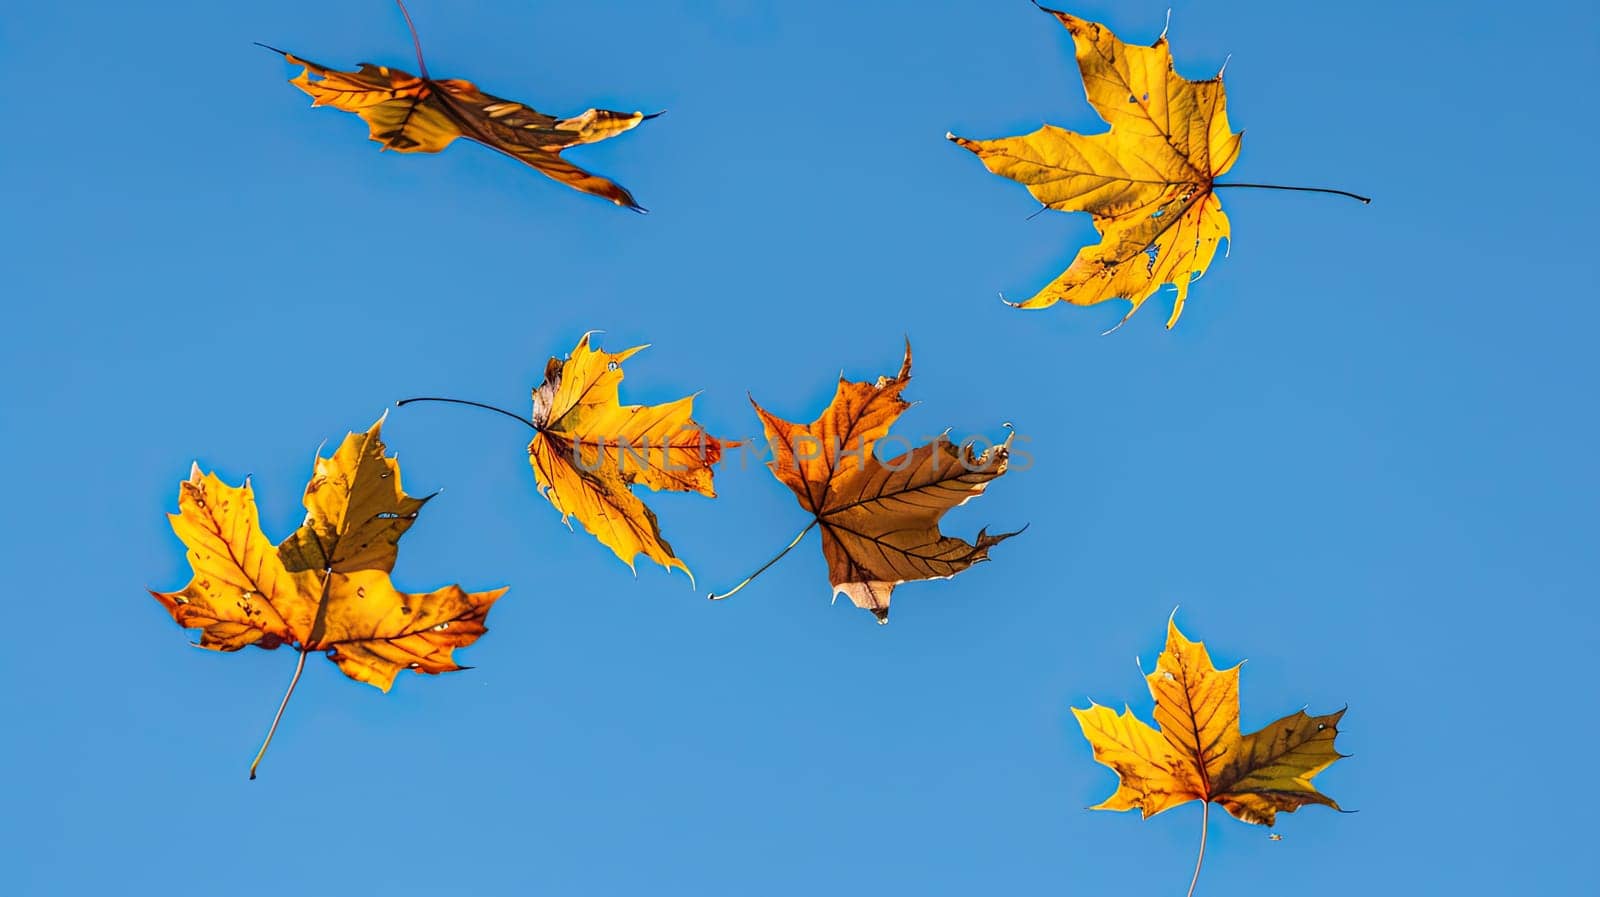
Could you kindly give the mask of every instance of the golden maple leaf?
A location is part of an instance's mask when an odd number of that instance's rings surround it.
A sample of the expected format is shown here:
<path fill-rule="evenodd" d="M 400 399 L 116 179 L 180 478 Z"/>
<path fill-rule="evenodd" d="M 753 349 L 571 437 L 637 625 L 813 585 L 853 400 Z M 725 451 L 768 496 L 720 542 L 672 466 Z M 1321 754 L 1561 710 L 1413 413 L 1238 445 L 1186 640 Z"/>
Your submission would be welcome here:
<path fill-rule="evenodd" d="M 1105 134 L 1084 135 L 1047 125 L 1025 136 L 988 140 L 948 138 L 977 154 L 991 171 L 1026 185 L 1034 197 L 1050 209 L 1091 212 L 1102 242 L 1082 249 L 1064 273 L 1018 307 L 1041 308 L 1062 301 L 1085 306 L 1120 297 L 1133 303 L 1124 320 L 1165 283 L 1173 284 L 1177 292 L 1168 328 L 1180 317 L 1191 281 L 1202 274 L 1229 233 L 1229 223 L 1213 190 L 1215 179 L 1235 164 L 1242 135 L 1229 129 L 1221 77 L 1192 82 L 1176 74 L 1164 32 L 1151 48 L 1124 44 L 1102 25 L 1047 9 L 1070 31 L 1089 103 L 1111 127 Z"/>
<path fill-rule="evenodd" d="M 262 44 L 304 70 L 290 82 L 312 97 L 313 104 L 355 113 L 369 124 L 370 138 L 398 152 L 437 153 L 461 136 L 519 160 L 552 179 L 627 208 L 644 211 L 626 189 L 608 179 L 589 172 L 562 158 L 560 152 L 573 146 L 601 141 L 632 129 L 642 121 L 660 114 L 629 113 L 592 109 L 572 118 L 558 119 L 519 103 L 483 92 L 467 80 L 430 78 L 412 27 L 420 77 L 395 68 L 364 63 L 354 73 L 333 69 Z"/>
<path fill-rule="evenodd" d="M 1007 470 L 1011 438 L 978 454 L 970 444 L 956 446 L 946 435 L 883 461 L 875 451 L 908 403 L 899 396 L 910 379 L 911 351 L 908 341 L 901 370 L 894 378 L 881 377 L 874 383 L 839 380 L 834 397 L 817 421 L 799 425 L 770 414 L 752 399 L 774 456 L 767 466 L 814 518 L 778 557 L 718 599 L 733 594 L 795 546 L 812 527 L 819 527 L 834 595 L 845 594 L 855 606 L 871 611 L 880 623 L 886 623 L 894 587 L 906 581 L 948 578 L 988 558 L 988 549 L 1018 533 L 988 534 L 984 528 L 972 543 L 942 534 L 938 524 L 945 513 L 977 496 Z"/>
<path fill-rule="evenodd" d="M 304 499 L 308 517 L 296 532 L 276 546 L 263 534 L 251 485 L 230 486 L 195 466 L 180 488 L 179 512 L 170 516 L 173 529 L 186 546 L 193 577 L 185 589 L 170 593 L 150 591 L 182 627 L 202 630 L 200 647 L 231 652 L 252 645 L 271 650 L 288 643 L 300 652 L 291 693 L 309 652 L 325 652 L 347 676 L 388 691 L 400 669 L 432 674 L 458 670 L 452 649 L 469 645 L 485 632 L 484 620 L 491 606 L 506 589 L 470 593 L 455 585 L 420 594 L 399 592 L 389 580 L 400 536 L 411 526 L 425 501 L 403 492 L 397 461 L 385 455 L 380 420 L 364 433 L 350 433 L 331 458 L 318 457 Z"/>
<path fill-rule="evenodd" d="M 1121 714 L 1094 702 L 1086 709 L 1071 708 L 1098 761 L 1116 771 L 1120 782 L 1115 794 L 1092 809 L 1140 810 L 1145 818 L 1192 800 L 1218 804 L 1244 822 L 1272 826 L 1279 811 L 1290 812 L 1312 803 L 1340 809 L 1335 801 L 1317 791 L 1311 780 L 1342 756 L 1334 745 L 1343 711 L 1313 717 L 1301 710 L 1250 734 L 1241 734 L 1239 723 L 1239 665 L 1223 670 L 1215 669 L 1203 643 L 1189 641 L 1173 622 L 1169 621 L 1167 643 L 1147 681 L 1155 703 L 1154 717 L 1160 729 L 1150 727 L 1126 708 Z"/>
<path fill-rule="evenodd" d="M 639 553 L 663 566 L 693 575 L 662 537 L 656 516 L 631 490 L 636 484 L 653 490 L 692 492 L 715 498 L 712 466 L 721 460 L 725 443 L 713 437 L 691 418 L 694 395 L 656 406 L 620 405 L 619 387 L 623 378 L 622 363 L 647 346 L 611 353 L 592 348 L 585 333 L 567 359 L 550 358 L 543 383 L 534 390 L 531 424 L 537 431 L 527 449 L 540 491 L 569 523 L 573 517 L 631 568 Z"/>

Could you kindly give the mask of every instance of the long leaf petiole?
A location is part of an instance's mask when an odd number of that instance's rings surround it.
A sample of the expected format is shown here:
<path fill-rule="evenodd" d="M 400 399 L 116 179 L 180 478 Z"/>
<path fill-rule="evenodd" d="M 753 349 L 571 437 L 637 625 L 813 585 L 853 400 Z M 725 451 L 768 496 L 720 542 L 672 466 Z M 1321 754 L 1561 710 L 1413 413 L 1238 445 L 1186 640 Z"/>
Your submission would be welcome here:
<path fill-rule="evenodd" d="M 1311 192 L 1343 196 L 1357 200 L 1365 204 L 1371 204 L 1372 198 L 1351 192 L 1332 188 L 1277 185 L 1269 184 L 1233 182 L 1235 183 L 1215 183 L 1211 185 L 1212 189 L 1233 188 L 1240 188 L 1263 189 L 1302 192 Z"/>
<path fill-rule="evenodd" d="M 257 770 L 271 742 L 304 669 L 307 653 L 303 648 L 299 652 L 299 658 L 293 676 L 262 745 L 250 766 L 249 777 L 253 781 L 257 776 Z"/>
<path fill-rule="evenodd" d="M 483 409 L 498 413 L 516 420 L 535 430 L 540 429 L 531 420 L 508 410 L 489 404 L 466 400 L 441 397 L 413 397 L 397 401 L 395 406 L 402 407 L 408 404 L 422 402 L 437 402 L 464 405 Z"/>
<path fill-rule="evenodd" d="M 1210 801 L 1206 799 L 1203 803 L 1202 816 L 1202 833 L 1196 865 L 1186 897 L 1193 897 L 1198 881 L 1205 854 L 1208 829 L 1208 822 Z"/>
<path fill-rule="evenodd" d="M 420 77 L 425 80 L 431 80 L 424 59 L 419 37 L 408 10 L 402 0 L 396 0 L 404 18 L 413 41 L 415 51 L 418 64 Z"/>
<path fill-rule="evenodd" d="M 790 551 L 795 548 L 804 536 L 817 525 L 818 520 L 813 519 L 783 550 L 727 592 L 720 594 L 712 593 L 707 595 L 710 600 L 721 600 L 736 594 L 760 575 L 775 564 Z"/>

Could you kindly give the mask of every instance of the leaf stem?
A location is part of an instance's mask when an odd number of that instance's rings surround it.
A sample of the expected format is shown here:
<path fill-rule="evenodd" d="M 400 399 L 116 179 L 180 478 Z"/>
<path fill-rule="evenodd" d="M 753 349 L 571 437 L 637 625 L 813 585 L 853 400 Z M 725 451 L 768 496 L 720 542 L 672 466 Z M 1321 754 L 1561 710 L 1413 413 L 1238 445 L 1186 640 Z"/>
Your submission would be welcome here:
<path fill-rule="evenodd" d="M 783 550 L 727 592 L 720 594 L 712 593 L 707 595 L 710 600 L 720 600 L 732 596 L 741 590 L 792 550 L 811 529 L 817 525 L 818 520 L 813 519 Z"/>
<path fill-rule="evenodd" d="M 396 0 L 410 32 L 413 42 L 421 78 L 425 80 L 431 80 L 425 63 L 419 38 L 408 10 L 402 0 Z"/>
<path fill-rule="evenodd" d="M 1208 826 L 1210 800 L 1203 802 L 1202 817 L 1202 832 L 1199 851 L 1194 872 L 1186 897 L 1193 897 L 1205 854 Z"/>
<path fill-rule="evenodd" d="M 492 405 L 466 400 L 441 397 L 413 397 L 397 401 L 396 406 L 401 407 L 411 403 L 422 402 L 436 402 L 457 404 L 480 408 L 498 413 L 514 419 L 535 430 L 539 429 L 531 420 L 508 410 Z"/>
<path fill-rule="evenodd" d="M 271 742 L 304 669 L 307 654 L 306 650 L 299 650 L 299 658 L 293 676 L 263 743 L 250 767 L 249 778 L 253 781 L 257 775 L 257 770 Z"/>
<path fill-rule="evenodd" d="M 1276 185 L 1271 184 L 1233 182 L 1235 183 L 1215 183 L 1211 185 L 1213 189 L 1230 188 L 1241 188 L 1264 189 L 1303 192 L 1311 192 L 1338 195 L 1358 200 L 1364 204 L 1371 204 L 1372 198 L 1351 192 L 1332 188 Z"/>

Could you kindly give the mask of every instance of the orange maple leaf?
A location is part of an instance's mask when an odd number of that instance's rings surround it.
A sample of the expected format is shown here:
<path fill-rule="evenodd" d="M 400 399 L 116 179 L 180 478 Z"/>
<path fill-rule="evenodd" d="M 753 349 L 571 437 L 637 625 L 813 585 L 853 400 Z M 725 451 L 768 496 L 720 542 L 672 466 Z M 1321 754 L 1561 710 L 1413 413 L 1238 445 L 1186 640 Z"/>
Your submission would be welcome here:
<path fill-rule="evenodd" d="M 834 398 L 818 419 L 810 424 L 797 424 L 772 415 L 752 400 L 774 455 L 768 467 L 814 518 L 781 553 L 726 594 L 711 596 L 722 599 L 738 591 L 794 547 L 812 527 L 819 527 L 834 595 L 845 594 L 855 606 L 871 611 L 880 623 L 887 623 L 891 594 L 896 586 L 907 581 L 948 578 L 988 558 L 989 549 L 1021 531 L 992 535 L 981 529 L 973 543 L 941 533 L 939 523 L 945 513 L 984 492 L 990 482 L 1006 473 L 1012 437 L 979 453 L 969 444 L 957 446 L 945 435 L 886 460 L 875 451 L 901 413 L 911 405 L 899 396 L 910 379 L 911 351 L 908 341 L 900 373 L 871 383 L 839 380 Z"/>

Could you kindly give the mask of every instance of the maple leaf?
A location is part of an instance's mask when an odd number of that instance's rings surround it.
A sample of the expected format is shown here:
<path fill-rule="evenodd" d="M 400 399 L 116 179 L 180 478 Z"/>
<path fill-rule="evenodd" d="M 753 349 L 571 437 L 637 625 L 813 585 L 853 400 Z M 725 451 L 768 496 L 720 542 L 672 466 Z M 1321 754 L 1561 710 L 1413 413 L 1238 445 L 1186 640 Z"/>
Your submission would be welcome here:
<path fill-rule="evenodd" d="M 526 450 L 541 494 L 558 510 L 569 527 L 573 518 L 636 573 L 635 560 L 640 553 L 666 568 L 683 570 L 693 582 L 693 575 L 662 536 L 656 516 L 631 489 L 638 484 L 657 491 L 693 492 L 715 498 L 712 466 L 720 462 L 725 448 L 740 445 L 711 437 L 692 417 L 693 395 L 655 406 L 621 405 L 619 388 L 623 377 L 622 364 L 647 345 L 612 353 L 592 348 L 586 332 L 566 359 L 549 358 L 542 384 L 533 391 L 533 413 L 530 419 L 493 405 L 453 398 L 419 397 L 400 400 L 398 406 L 419 402 L 443 402 L 483 408 L 519 421 L 536 431 Z"/>
<path fill-rule="evenodd" d="M 655 490 L 693 492 L 715 498 L 712 466 L 720 461 L 726 444 L 710 435 L 691 418 L 694 395 L 655 406 L 621 405 L 619 387 L 623 378 L 622 363 L 647 346 L 612 353 L 590 348 L 590 334 L 584 334 L 566 360 L 550 358 L 543 383 L 534 390 L 532 424 L 537 431 L 527 449 L 540 491 L 562 515 L 564 523 L 574 518 L 632 569 L 639 553 L 667 568 L 693 575 L 662 537 L 656 515 L 631 491 L 635 484 Z"/>
<path fill-rule="evenodd" d="M 1217 804 L 1242 821 L 1272 826 L 1279 811 L 1290 812 L 1312 803 L 1339 809 L 1337 802 L 1316 790 L 1310 780 L 1342 756 L 1333 746 L 1344 710 L 1316 717 L 1299 711 L 1246 736 L 1239 727 L 1239 665 L 1218 671 L 1202 643 L 1189 641 L 1171 620 L 1166 645 L 1146 680 L 1155 701 L 1154 717 L 1159 730 L 1138 719 L 1128 707 L 1121 713 L 1092 702 L 1087 709 L 1071 708 L 1099 762 L 1117 771 L 1120 782 L 1115 794 L 1092 809 L 1140 810 L 1145 818 L 1194 800 Z"/>
<path fill-rule="evenodd" d="M 1062 301 L 1085 306 L 1120 297 L 1132 303 L 1124 322 L 1165 283 L 1177 291 L 1167 327 L 1173 327 L 1183 310 L 1190 284 L 1207 270 L 1221 242 L 1229 237 L 1229 222 L 1214 191 L 1224 187 L 1262 187 L 1343 194 L 1370 203 L 1366 197 L 1327 188 L 1286 188 L 1273 185 L 1215 183 L 1237 160 L 1242 134 L 1230 130 L 1221 75 L 1198 82 L 1177 75 L 1164 32 L 1150 48 L 1125 44 L 1103 26 L 1063 12 L 1043 10 L 1057 18 L 1071 34 L 1088 101 L 1111 128 L 1105 133 L 1086 136 L 1047 124 L 1029 135 L 977 141 L 948 134 L 947 138 L 978 155 L 989 171 L 1022 183 L 1045 208 L 1090 212 L 1102 241 L 1082 249 L 1066 271 L 1032 297 L 1013 306 L 1039 309 Z"/>
<path fill-rule="evenodd" d="M 398 463 L 385 455 L 380 420 L 364 433 L 350 433 L 330 458 L 317 457 L 304 499 L 308 517 L 297 531 L 276 547 L 261 530 L 252 485 L 230 486 L 195 466 L 180 488 L 178 513 L 169 516 L 175 533 L 186 546 L 193 577 L 185 589 L 169 593 L 150 591 L 180 626 L 201 630 L 200 647 L 231 652 L 253 645 L 267 650 L 290 644 L 301 653 L 284 705 L 292 694 L 308 653 L 325 652 L 347 676 L 388 691 L 400 669 L 432 674 L 458 670 L 452 649 L 469 645 L 485 632 L 484 620 L 492 604 L 507 590 L 470 593 L 455 585 L 420 594 L 399 592 L 388 579 L 397 555 L 396 545 L 427 499 L 408 496 L 401 487 Z"/>
<path fill-rule="evenodd" d="M 356 114 L 368 123 L 371 139 L 399 152 L 437 153 L 461 136 L 519 160 L 552 179 L 633 210 L 644 211 L 626 189 L 608 179 L 583 170 L 559 155 L 565 149 L 614 137 L 659 114 L 629 113 L 592 109 L 572 118 L 558 119 L 520 103 L 482 92 L 470 80 L 430 78 L 410 16 L 400 4 L 415 45 L 420 76 L 393 68 L 364 63 L 354 72 L 333 69 L 263 44 L 304 70 L 290 82 L 313 98 L 313 106 L 327 106 Z"/>
<path fill-rule="evenodd" d="M 769 468 L 814 519 L 779 555 L 729 592 L 711 598 L 724 598 L 738 591 L 794 547 L 812 527 L 818 527 L 835 597 L 844 593 L 855 606 L 871 611 L 880 623 L 887 623 L 891 594 L 896 586 L 907 581 L 948 578 L 988 558 L 989 549 L 1018 532 L 989 535 L 986 528 L 971 542 L 942 534 L 938 524 L 945 513 L 984 492 L 988 483 L 1006 473 L 1012 437 L 979 453 L 969 444 L 957 446 L 945 435 L 884 461 L 875 451 L 908 403 L 899 396 L 910 380 L 911 350 L 908 341 L 900 373 L 870 383 L 839 380 L 834 397 L 820 417 L 810 424 L 797 424 L 770 414 L 752 399 L 773 454 Z"/>

